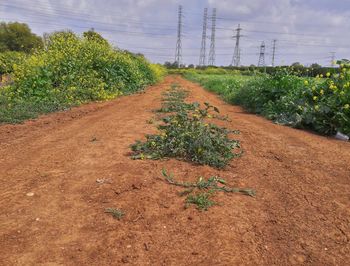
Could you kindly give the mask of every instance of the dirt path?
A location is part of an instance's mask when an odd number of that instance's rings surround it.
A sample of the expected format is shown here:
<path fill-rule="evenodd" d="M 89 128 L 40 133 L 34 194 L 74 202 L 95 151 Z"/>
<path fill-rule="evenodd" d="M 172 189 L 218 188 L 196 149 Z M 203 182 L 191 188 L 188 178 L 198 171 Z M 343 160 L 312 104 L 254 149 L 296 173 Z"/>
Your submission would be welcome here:
<path fill-rule="evenodd" d="M 0 265 L 118 265 L 122 264 L 145 265 L 350 265 L 350 144 L 319 136 L 306 132 L 276 125 L 262 118 L 242 112 L 240 108 L 226 104 L 217 97 L 194 84 L 177 77 L 168 77 L 162 84 L 149 88 L 146 93 L 123 97 L 107 103 L 94 103 L 62 113 L 51 114 L 34 121 L 29 121 L 23 125 L 0 125 Z M 191 91 L 191 100 L 208 101 L 219 107 L 223 114 L 228 114 L 233 122 L 225 122 L 227 127 L 241 130 L 240 137 L 245 153 L 241 158 L 235 159 L 227 169 L 220 171 L 204 166 L 196 166 L 175 160 L 163 161 L 133 161 L 128 156 L 130 144 L 155 130 L 153 125 L 145 123 L 155 115 L 150 111 L 160 106 L 161 93 L 175 81 Z M 193 180 L 200 175 L 220 175 L 233 185 L 251 187 L 257 189 L 257 198 L 252 198 L 240 195 L 219 195 L 216 199 L 224 205 L 214 207 L 205 212 L 199 212 L 193 208 L 183 209 L 183 199 L 177 195 L 178 189 L 163 182 L 160 174 L 163 167 L 186 180 Z M 126 216 L 119 221 L 104 213 L 104 208 L 117 207 L 126 211 Z M 96 179 L 106 179 L 107 183 L 97 184 Z M 31 191 L 35 196 L 26 196 Z"/>

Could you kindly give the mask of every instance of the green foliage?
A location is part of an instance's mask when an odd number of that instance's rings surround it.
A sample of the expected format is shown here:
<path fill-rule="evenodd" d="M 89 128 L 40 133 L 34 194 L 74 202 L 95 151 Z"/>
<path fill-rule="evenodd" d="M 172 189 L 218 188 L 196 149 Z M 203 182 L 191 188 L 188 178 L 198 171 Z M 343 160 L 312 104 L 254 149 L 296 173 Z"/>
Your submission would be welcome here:
<path fill-rule="evenodd" d="M 32 33 L 30 29 L 27 24 L 15 22 L 8 22 L 10 23 L 0 22 L 0 52 L 13 51 L 24 52 L 28 53 L 32 51 L 37 48 L 41 48 L 43 45 L 41 37 L 38 36 Z"/>
<path fill-rule="evenodd" d="M 225 180 L 217 176 L 213 176 L 207 179 L 200 177 L 196 180 L 198 181 L 193 183 L 187 182 L 179 182 L 175 180 L 172 174 L 163 169 L 162 174 L 166 180 L 169 184 L 185 188 L 185 190 L 179 194 L 183 196 L 187 195 L 185 208 L 190 204 L 195 204 L 199 210 L 206 210 L 210 207 L 217 204 L 211 200 L 212 196 L 217 192 L 236 193 L 240 193 L 248 196 L 255 197 L 255 191 L 251 189 L 238 188 L 228 187 Z"/>
<path fill-rule="evenodd" d="M 103 44 L 108 45 L 108 41 L 102 37 L 102 35 L 96 32 L 92 29 L 83 33 L 83 37 L 90 41 L 95 41 L 95 42 Z"/>
<path fill-rule="evenodd" d="M 105 211 L 105 213 L 110 213 L 113 217 L 114 218 L 119 220 L 123 218 L 125 214 L 121 209 L 113 208 L 106 208 Z"/>
<path fill-rule="evenodd" d="M 24 59 L 26 58 L 26 54 L 22 52 L 10 51 L 5 51 L 7 52 L 0 53 L 0 75 L 3 74 L 8 74 L 13 72 L 15 64 L 16 65 L 21 64 Z"/>
<path fill-rule="evenodd" d="M 229 133 L 237 133 L 239 132 L 229 130 L 208 122 L 207 120 L 213 118 L 212 112 L 219 113 L 218 109 L 206 102 L 203 109 L 198 103 L 186 104 L 183 101 L 183 90 L 178 90 L 178 88 L 172 88 L 166 95 L 168 101 L 163 101 L 163 105 L 161 110 L 167 112 L 171 111 L 173 112 L 162 118 L 162 124 L 158 126 L 159 134 L 146 135 L 146 142 L 138 141 L 131 146 L 134 159 L 158 159 L 167 157 L 171 157 L 219 168 L 226 166 L 231 159 L 240 155 L 242 153 L 232 153 L 233 150 L 240 147 L 239 141 L 228 138 Z"/>
<path fill-rule="evenodd" d="M 64 109 L 68 107 L 91 101 L 112 99 L 122 94 L 134 93 L 157 81 L 159 77 L 144 57 L 137 56 L 130 53 L 113 49 L 108 43 L 78 37 L 73 32 L 58 32 L 49 36 L 47 49 L 38 51 L 19 64 L 14 66 L 13 77 L 14 83 L 5 91 L 1 91 L 2 99 L 0 113 L 0 122 L 9 122 L 20 121 L 24 118 L 34 117 L 41 113 Z"/>
<path fill-rule="evenodd" d="M 208 210 L 208 208 L 213 206 L 217 204 L 215 202 L 211 200 L 212 194 L 213 193 L 205 192 L 201 192 L 197 193 L 188 195 L 186 199 L 186 203 L 185 207 L 187 208 L 189 204 L 193 204 L 196 205 L 198 210 L 204 211 Z"/>
<path fill-rule="evenodd" d="M 336 70 L 339 73 L 326 73 L 326 77 L 321 75 L 315 78 L 302 78 L 294 75 L 294 70 L 280 68 L 270 75 L 266 74 L 243 80 L 241 76 L 227 76 L 223 75 L 219 78 L 215 76 L 203 75 L 185 75 L 185 77 L 198 82 L 208 89 L 221 95 L 227 101 L 231 103 L 240 105 L 249 111 L 261 114 L 277 123 L 299 128 L 304 128 L 311 129 L 322 134 L 331 135 L 338 131 L 350 135 L 350 74 L 349 65 L 345 64 L 341 64 L 340 68 Z"/>

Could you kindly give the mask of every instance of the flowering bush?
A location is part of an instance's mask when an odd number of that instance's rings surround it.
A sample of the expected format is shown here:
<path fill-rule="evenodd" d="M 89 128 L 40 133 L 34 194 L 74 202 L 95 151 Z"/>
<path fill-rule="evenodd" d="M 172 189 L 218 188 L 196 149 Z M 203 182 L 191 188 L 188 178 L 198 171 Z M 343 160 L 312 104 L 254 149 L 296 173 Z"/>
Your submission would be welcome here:
<path fill-rule="evenodd" d="M 132 93 L 142 89 L 147 85 L 156 82 L 161 74 L 159 67 L 152 67 L 143 56 L 138 56 L 125 51 L 114 50 L 107 42 L 96 41 L 93 39 L 81 38 L 70 32 L 58 32 L 50 36 L 47 49 L 38 51 L 31 55 L 22 63 L 14 65 L 13 77 L 14 83 L 6 90 L 7 110 L 9 117 L 14 105 L 24 106 L 24 102 L 29 103 L 30 113 L 36 114 L 44 112 L 57 110 L 91 101 L 112 99 L 122 94 Z M 0 107 L 0 122 L 12 122 L 2 115 L 6 112 Z M 12 120 L 22 120 L 13 113 Z M 4 102 L 0 105 L 4 106 Z"/>
<path fill-rule="evenodd" d="M 26 56 L 23 52 L 8 51 L 6 52 L 0 53 L 0 75 L 3 74 L 8 74 L 13 72 L 13 66 L 17 64 L 19 64 L 24 60 Z"/>

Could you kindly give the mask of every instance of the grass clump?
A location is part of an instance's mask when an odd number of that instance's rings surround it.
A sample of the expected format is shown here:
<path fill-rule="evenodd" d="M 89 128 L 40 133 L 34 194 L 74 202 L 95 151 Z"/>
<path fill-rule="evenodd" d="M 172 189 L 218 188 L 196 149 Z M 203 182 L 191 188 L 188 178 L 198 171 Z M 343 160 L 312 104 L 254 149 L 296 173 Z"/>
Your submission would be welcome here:
<path fill-rule="evenodd" d="M 180 192 L 180 196 L 187 196 L 185 201 L 185 205 L 186 209 L 190 204 L 196 205 L 197 209 L 202 211 L 207 209 L 212 206 L 216 205 L 218 204 L 214 201 L 212 199 L 216 192 L 236 193 L 240 193 L 249 196 L 254 197 L 256 192 L 252 189 L 242 188 L 236 188 L 227 186 L 225 180 L 217 176 L 213 176 L 207 179 L 200 177 L 198 178 L 197 182 L 192 183 L 188 182 L 180 182 L 175 180 L 172 174 L 167 173 L 166 169 L 162 169 L 162 174 L 165 178 L 165 179 L 169 184 L 185 188 L 185 191 Z"/>
<path fill-rule="evenodd" d="M 240 132 L 225 129 L 207 121 L 214 117 L 213 113 L 219 113 L 218 109 L 206 102 L 203 109 L 199 103 L 192 103 L 190 108 L 183 104 L 183 99 L 172 109 L 177 111 L 175 111 L 162 118 L 162 124 L 158 125 L 159 133 L 146 135 L 146 141 L 143 142 L 139 140 L 131 146 L 133 152 L 132 159 L 149 159 L 176 158 L 196 163 L 203 165 L 207 165 L 218 168 L 222 168 L 226 166 L 232 158 L 240 156 L 241 152 L 233 152 L 233 150 L 241 148 L 238 140 L 230 139 L 228 134 L 237 134 Z M 183 96 L 175 96 L 177 100 Z M 165 101 L 166 106 L 169 101 Z"/>

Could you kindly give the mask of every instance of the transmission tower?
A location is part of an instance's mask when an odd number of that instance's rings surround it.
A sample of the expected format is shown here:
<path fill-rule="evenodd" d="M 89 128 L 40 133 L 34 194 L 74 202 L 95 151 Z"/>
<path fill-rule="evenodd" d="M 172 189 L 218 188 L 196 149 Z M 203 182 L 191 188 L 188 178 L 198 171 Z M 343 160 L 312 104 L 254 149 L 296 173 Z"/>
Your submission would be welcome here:
<path fill-rule="evenodd" d="M 242 37 L 240 33 L 242 29 L 241 27 L 240 29 L 240 24 L 239 24 L 237 29 L 234 31 L 236 31 L 236 35 L 232 37 L 236 39 L 236 43 L 235 45 L 234 52 L 231 64 L 232 65 L 237 67 L 240 66 L 240 49 L 239 45 L 240 41 L 240 37 Z"/>
<path fill-rule="evenodd" d="M 199 62 L 199 66 L 205 66 L 206 62 L 206 38 L 207 38 L 206 34 L 207 28 L 207 14 L 208 10 L 206 7 L 204 10 L 203 23 L 202 40 L 200 54 Z"/>
<path fill-rule="evenodd" d="M 209 57 L 208 64 L 211 66 L 215 65 L 215 41 L 216 23 L 216 8 L 213 8 L 212 13 L 211 34 L 211 41 L 210 46 Z"/>
<path fill-rule="evenodd" d="M 179 5 L 178 12 L 178 22 L 177 39 L 175 57 L 175 65 L 176 63 L 178 67 L 180 67 L 182 59 L 182 45 L 181 41 L 182 35 L 182 16 L 183 18 L 182 11 L 182 7 L 183 6 Z"/>
<path fill-rule="evenodd" d="M 272 56 L 272 67 L 276 66 L 275 65 L 275 59 L 276 45 L 277 40 L 275 38 L 273 41 Z"/>
<path fill-rule="evenodd" d="M 335 52 L 331 52 L 331 67 L 334 67 L 335 65 Z"/>
<path fill-rule="evenodd" d="M 265 45 L 264 40 L 261 44 L 260 49 L 259 59 L 258 63 L 258 67 L 259 67 L 265 66 Z"/>

